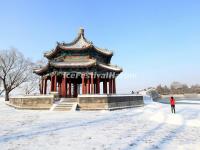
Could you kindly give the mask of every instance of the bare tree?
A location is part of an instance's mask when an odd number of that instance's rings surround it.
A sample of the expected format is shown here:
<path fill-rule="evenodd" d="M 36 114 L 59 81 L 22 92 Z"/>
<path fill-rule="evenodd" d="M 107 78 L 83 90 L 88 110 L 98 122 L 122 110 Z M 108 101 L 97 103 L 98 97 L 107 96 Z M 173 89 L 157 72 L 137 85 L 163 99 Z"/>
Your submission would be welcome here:
<path fill-rule="evenodd" d="M 2 80 L 0 80 L 0 95 L 4 92 Z"/>
<path fill-rule="evenodd" d="M 26 82 L 22 84 L 22 88 L 25 95 L 34 94 L 32 93 L 37 93 L 39 90 L 39 76 L 35 74 L 31 73 L 30 73 L 29 77 L 29 81 Z"/>
<path fill-rule="evenodd" d="M 32 72 L 30 63 L 31 62 L 26 59 L 25 59 L 23 55 L 15 49 L 9 49 L 11 50 L 6 50 L 0 51 L 0 80 L 2 80 L 4 88 L 5 94 L 5 100 L 8 101 L 9 101 L 9 93 L 14 89 L 22 84 L 22 83 L 27 82 L 29 77 L 28 74 L 30 74 L 30 72 Z"/>
<path fill-rule="evenodd" d="M 33 66 L 37 68 L 45 66 L 48 62 L 48 60 L 44 58 L 41 59 L 35 62 L 37 63 L 33 64 L 35 65 Z"/>
<path fill-rule="evenodd" d="M 39 76 L 34 73 L 30 72 L 29 74 L 29 78 L 28 81 L 22 84 L 22 89 L 25 95 L 33 94 L 38 93 L 39 95 L 39 88 L 40 76 Z M 40 68 L 38 67 L 45 66 L 47 64 L 47 60 L 43 58 L 44 59 L 39 60 L 34 63 L 31 63 L 31 67 L 33 71 L 34 68 Z"/>
<path fill-rule="evenodd" d="M 163 94 L 164 92 L 164 90 L 162 86 L 160 85 L 159 84 L 156 88 L 156 90 L 159 94 Z"/>
<path fill-rule="evenodd" d="M 0 96 L 4 91 L 4 89 L 3 89 L 1 90 L 0 91 Z"/>

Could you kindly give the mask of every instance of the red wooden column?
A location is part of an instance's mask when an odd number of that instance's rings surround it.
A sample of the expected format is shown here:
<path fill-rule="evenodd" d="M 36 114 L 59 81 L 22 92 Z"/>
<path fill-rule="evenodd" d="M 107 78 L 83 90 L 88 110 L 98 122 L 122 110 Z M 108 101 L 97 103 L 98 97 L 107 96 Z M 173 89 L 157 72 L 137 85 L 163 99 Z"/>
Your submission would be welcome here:
<path fill-rule="evenodd" d="M 89 83 L 88 87 L 89 85 L 88 90 L 89 94 L 91 94 L 91 78 L 89 78 Z"/>
<path fill-rule="evenodd" d="M 84 83 L 84 93 L 87 94 L 87 80 L 88 80 L 85 76 Z"/>
<path fill-rule="evenodd" d="M 61 79 L 60 88 L 60 92 L 59 92 L 62 98 L 64 94 L 64 75 Z"/>
<path fill-rule="evenodd" d="M 112 79 L 109 79 L 109 94 L 112 94 Z"/>
<path fill-rule="evenodd" d="M 73 97 L 77 97 L 77 83 L 75 79 L 74 85 L 73 96 Z"/>
<path fill-rule="evenodd" d="M 85 74 L 83 72 L 82 77 L 82 94 L 85 94 L 85 88 L 84 90 L 85 86 L 84 83 L 85 85 Z"/>
<path fill-rule="evenodd" d="M 57 91 L 57 76 L 55 74 L 54 79 L 54 91 Z"/>
<path fill-rule="evenodd" d="M 101 78 L 97 77 L 97 83 L 96 87 L 97 85 L 96 90 L 97 92 L 95 93 L 100 94 L 100 79 Z"/>
<path fill-rule="evenodd" d="M 58 90 L 60 95 L 61 95 L 62 98 L 63 96 L 63 77 L 61 77 L 60 82 L 60 87 L 58 86 L 60 89 L 61 90 Z"/>
<path fill-rule="evenodd" d="M 90 78 L 88 78 L 87 81 L 87 94 L 90 94 Z"/>
<path fill-rule="evenodd" d="M 44 90 L 44 84 L 43 86 L 44 82 L 43 77 L 41 79 L 41 85 L 42 83 L 41 88 L 41 94 L 43 94 Z"/>
<path fill-rule="evenodd" d="M 62 78 L 61 78 L 58 83 L 58 93 L 61 97 L 62 95 L 62 87 L 63 89 L 62 82 Z"/>
<path fill-rule="evenodd" d="M 66 97 L 69 97 L 69 88 L 68 84 L 69 80 L 66 75 Z"/>
<path fill-rule="evenodd" d="M 63 79 L 63 97 L 66 97 L 67 93 L 67 88 L 66 83 L 67 79 L 66 74 L 64 74 Z"/>
<path fill-rule="evenodd" d="M 64 97 L 64 78 L 62 77 L 60 84 L 60 92 L 59 92 L 62 97 Z"/>
<path fill-rule="evenodd" d="M 44 94 L 48 93 L 47 92 L 47 78 L 45 78 L 44 81 Z"/>
<path fill-rule="evenodd" d="M 69 97 L 71 97 L 71 79 L 69 79 Z"/>
<path fill-rule="evenodd" d="M 112 81 L 114 82 L 112 82 L 113 86 L 113 93 L 116 94 L 116 84 L 115 79 L 114 77 Z"/>
<path fill-rule="evenodd" d="M 51 76 L 51 85 L 50 90 L 51 92 L 54 91 L 54 85 L 53 87 L 54 83 L 54 78 L 52 74 Z"/>
<path fill-rule="evenodd" d="M 94 88 L 94 94 L 96 94 L 96 81 L 95 79 Z"/>
<path fill-rule="evenodd" d="M 107 82 L 106 78 L 103 82 L 103 93 L 106 94 L 107 94 Z"/>
<path fill-rule="evenodd" d="M 94 94 L 94 77 L 92 72 L 91 75 L 91 94 Z"/>

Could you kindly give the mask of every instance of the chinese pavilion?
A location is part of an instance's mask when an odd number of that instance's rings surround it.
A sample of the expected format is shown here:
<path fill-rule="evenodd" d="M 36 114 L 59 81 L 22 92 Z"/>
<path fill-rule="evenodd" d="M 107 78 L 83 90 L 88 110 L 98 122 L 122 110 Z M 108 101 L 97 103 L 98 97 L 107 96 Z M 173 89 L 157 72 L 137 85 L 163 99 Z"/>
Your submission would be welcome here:
<path fill-rule="evenodd" d="M 33 72 L 40 76 L 41 76 L 40 87 L 40 94 L 47 94 L 47 81 L 50 80 L 50 92 L 57 92 L 62 97 L 77 97 L 78 94 L 101 94 L 99 93 L 108 94 L 116 94 L 116 84 L 115 80 L 118 75 L 122 72 L 122 69 L 114 65 L 110 65 L 111 57 L 113 56 L 113 52 L 103 49 L 97 47 L 91 42 L 86 39 L 84 35 L 84 29 L 80 29 L 79 33 L 75 40 L 70 43 L 61 42 L 57 42 L 57 46 L 52 50 L 44 53 L 44 56 L 48 59 L 48 63 L 44 66 L 39 68 L 35 68 Z"/>

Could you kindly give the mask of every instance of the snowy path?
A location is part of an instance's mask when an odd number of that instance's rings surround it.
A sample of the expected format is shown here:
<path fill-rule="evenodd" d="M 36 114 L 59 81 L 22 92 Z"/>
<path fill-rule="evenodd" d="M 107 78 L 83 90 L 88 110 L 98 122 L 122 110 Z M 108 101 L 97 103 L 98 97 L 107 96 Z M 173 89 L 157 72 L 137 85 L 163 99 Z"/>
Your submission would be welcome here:
<path fill-rule="evenodd" d="M 0 149 L 3 150 L 11 149 L 15 150 L 40 149 L 50 149 L 69 150 L 74 149 L 78 150 L 109 149 L 115 150 L 120 149 L 124 150 L 135 149 L 184 149 L 198 150 L 200 147 L 200 109 L 199 105 L 187 104 L 180 104 L 176 106 L 177 114 L 171 114 L 169 105 L 157 103 L 150 103 L 144 107 L 114 111 L 96 111 L 88 112 L 84 111 L 80 112 L 61 112 L 39 111 L 17 110 L 6 106 L 1 99 L 0 104 Z"/>

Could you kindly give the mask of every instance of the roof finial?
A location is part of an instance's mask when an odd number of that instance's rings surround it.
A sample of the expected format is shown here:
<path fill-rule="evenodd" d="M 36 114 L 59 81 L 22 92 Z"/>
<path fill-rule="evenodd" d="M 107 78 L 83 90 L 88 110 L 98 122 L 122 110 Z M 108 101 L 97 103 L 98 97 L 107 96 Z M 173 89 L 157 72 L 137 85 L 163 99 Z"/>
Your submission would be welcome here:
<path fill-rule="evenodd" d="M 80 27 L 80 31 L 79 31 L 81 35 L 85 36 L 84 35 L 84 28 Z"/>

